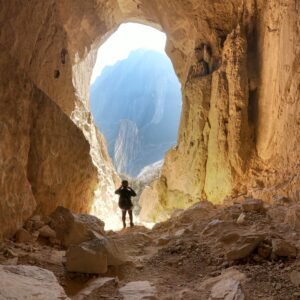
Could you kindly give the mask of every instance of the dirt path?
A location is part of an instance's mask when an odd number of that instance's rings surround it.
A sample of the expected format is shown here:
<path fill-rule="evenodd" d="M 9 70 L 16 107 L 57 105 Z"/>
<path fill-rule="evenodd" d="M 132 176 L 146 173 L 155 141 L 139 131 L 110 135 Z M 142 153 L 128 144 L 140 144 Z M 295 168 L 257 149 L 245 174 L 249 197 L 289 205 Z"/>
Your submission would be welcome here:
<path fill-rule="evenodd" d="M 0 259 L 3 264 L 14 258 L 6 258 L 4 249 L 10 249 L 14 252 L 17 259 L 17 264 L 24 264 L 35 265 L 49 270 L 53 272 L 70 297 L 74 296 L 96 278 L 105 277 L 117 277 L 119 281 L 118 287 L 105 287 L 97 297 L 88 299 L 122 299 L 118 289 L 131 282 L 142 281 L 148 281 L 156 290 L 156 299 L 210 299 L 211 283 L 220 282 L 226 272 L 239 271 L 245 278 L 239 282 L 246 299 L 272 299 L 277 300 L 300 299 L 300 261 L 298 256 L 288 255 L 279 251 L 294 249 L 298 251 L 300 236 L 298 232 L 292 229 L 290 225 L 282 223 L 276 217 L 270 218 L 271 211 L 265 210 L 261 212 L 251 211 L 246 213 L 245 221 L 241 224 L 237 224 L 236 220 L 242 212 L 240 205 L 226 208 L 202 207 L 188 210 L 164 223 L 158 224 L 151 230 L 139 226 L 114 233 L 107 234 L 110 240 L 126 258 L 126 263 L 119 267 L 110 267 L 107 273 L 101 276 L 89 274 L 67 273 L 64 265 L 65 257 L 65 250 L 61 247 L 39 242 L 33 245 L 17 244 L 11 241 L 7 241 L 2 246 Z M 288 243 L 292 248 L 275 249 L 274 242 Z M 238 259 L 228 259 L 234 254 Z M 292 273 L 299 277 L 292 280 Z"/>

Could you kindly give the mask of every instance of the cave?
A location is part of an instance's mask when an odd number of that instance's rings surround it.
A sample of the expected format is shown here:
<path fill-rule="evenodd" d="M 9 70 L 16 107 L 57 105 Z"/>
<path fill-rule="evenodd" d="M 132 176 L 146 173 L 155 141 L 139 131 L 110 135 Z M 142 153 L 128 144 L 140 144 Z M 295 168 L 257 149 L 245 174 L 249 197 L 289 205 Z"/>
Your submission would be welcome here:
<path fill-rule="evenodd" d="M 153 164 L 161 164 L 165 153 L 176 144 L 181 104 L 181 88 L 170 60 L 164 51 L 166 40 L 165 34 L 151 27 L 135 23 L 127 23 L 121 25 L 118 29 L 98 50 L 97 61 L 93 71 L 90 90 L 89 106 L 97 127 L 104 135 L 110 156 L 117 172 L 131 178 L 137 178 L 144 168 Z"/>
<path fill-rule="evenodd" d="M 165 51 L 166 35 L 155 28 L 136 23 L 124 23 L 114 32 L 98 50 L 97 59 L 93 71 L 90 88 L 89 106 L 95 125 L 104 136 L 113 165 L 121 180 L 129 180 L 129 184 L 138 195 L 133 199 L 134 205 L 134 212 L 137 223 L 140 210 L 139 199 L 145 186 L 149 186 L 158 177 L 163 161 L 166 152 L 176 145 L 181 111 L 181 87 L 171 62 Z M 111 223 L 110 216 L 105 218 L 106 229 L 112 229 L 110 224 L 114 224 L 114 229 L 118 229 L 116 219 Z"/>
<path fill-rule="evenodd" d="M 167 153 L 159 177 L 143 193 L 141 218 L 160 222 L 151 234 L 162 234 L 165 226 L 170 226 L 169 231 L 186 219 L 190 226 L 174 233 L 179 243 L 163 251 L 185 254 L 184 237 L 196 228 L 204 234 L 200 237 L 222 234 L 214 250 L 208 246 L 189 244 L 191 257 L 201 264 L 193 253 L 206 251 L 206 246 L 213 251 L 218 251 L 220 245 L 236 245 L 227 254 L 226 259 L 234 262 L 237 258 L 237 250 L 241 243 L 251 244 L 254 262 L 263 265 L 260 254 L 272 251 L 272 263 L 266 267 L 272 276 L 276 276 L 277 257 L 284 257 L 282 265 L 289 264 L 292 269 L 293 294 L 284 294 L 291 286 L 284 282 L 284 288 L 276 287 L 277 299 L 292 299 L 297 296 L 295 261 L 285 261 L 286 257 L 296 258 L 297 246 L 290 246 L 298 236 L 298 204 L 300 199 L 299 160 L 300 117 L 299 104 L 300 91 L 299 34 L 299 0 L 272 1 L 252 0 L 225 1 L 191 0 L 160 1 L 130 0 L 66 0 L 28 1 L 22 6 L 17 0 L 3 1 L 0 9 L 1 29 L 0 40 L 1 92 L 0 127 L 1 138 L 0 151 L 1 180 L 0 185 L 0 240 L 4 242 L 13 237 L 34 215 L 49 216 L 61 206 L 75 214 L 93 213 L 103 219 L 117 209 L 117 203 L 108 200 L 114 198 L 114 191 L 120 180 L 112 164 L 102 134 L 95 128 L 88 104 L 89 84 L 98 48 L 123 22 L 137 22 L 155 27 L 167 34 L 166 51 L 171 60 L 182 87 L 182 109 L 177 145 Z M 274 237 L 272 226 L 265 229 L 271 232 L 269 239 L 257 234 L 253 237 L 233 234 L 232 224 L 242 224 L 254 210 L 260 217 L 266 209 L 266 216 L 279 223 L 277 232 L 284 231 L 286 235 Z M 198 204 L 207 212 L 205 217 L 212 218 L 211 211 L 224 205 L 229 207 L 222 220 L 216 220 L 203 229 L 191 216 L 197 209 Z M 180 299 L 185 293 L 177 287 L 164 285 L 162 280 L 158 286 L 159 297 L 167 292 Z M 210 293 L 205 299 L 221 299 L 219 286 L 210 288 L 208 284 L 204 290 Z M 260 297 L 237 275 L 236 293 L 240 293 L 239 283 L 255 298 Z M 239 203 L 245 215 L 236 216 L 235 208 Z M 264 298 L 273 294 L 256 285 Z M 191 299 L 199 290 L 188 291 Z M 210 264 L 217 266 L 216 260 L 212 258 Z M 178 261 L 176 266 L 183 269 L 182 262 Z M 128 233 L 127 242 L 134 236 Z M 153 257 L 153 266 L 159 261 Z M 255 222 L 250 218 L 250 222 L 255 227 Z"/>

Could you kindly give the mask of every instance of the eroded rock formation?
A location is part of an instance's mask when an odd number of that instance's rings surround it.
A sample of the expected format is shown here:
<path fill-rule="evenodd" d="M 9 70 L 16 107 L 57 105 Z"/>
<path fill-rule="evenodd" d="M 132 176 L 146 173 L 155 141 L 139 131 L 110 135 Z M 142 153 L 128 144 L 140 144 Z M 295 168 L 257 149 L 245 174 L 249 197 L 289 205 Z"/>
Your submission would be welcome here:
<path fill-rule="evenodd" d="M 216 16 L 214 22 L 221 22 L 215 26 L 218 43 L 211 38 L 215 35 L 205 36 L 205 30 L 198 30 L 199 47 L 195 38 L 195 56 L 190 55 L 191 67 L 185 84 L 183 110 L 178 142 L 178 146 L 170 151 L 167 155 L 160 180 L 153 185 L 152 195 L 158 194 L 157 216 L 162 211 L 171 210 L 175 207 L 184 207 L 202 197 L 215 202 L 222 202 L 226 196 L 236 197 L 243 194 L 256 195 L 269 202 L 275 194 L 288 196 L 299 201 L 299 142 L 299 67 L 299 3 L 295 1 L 284 1 L 280 3 L 257 1 L 245 1 L 245 5 L 236 5 L 236 18 L 227 23 L 226 19 L 231 14 L 219 5 L 219 16 L 224 13 L 223 24 Z M 144 196 L 149 195 L 149 189 Z"/>
<path fill-rule="evenodd" d="M 2 139 L 0 147 L 0 161 L 1 171 L 0 234 L 12 234 L 37 207 L 46 214 L 62 203 L 75 211 L 85 211 L 91 208 L 100 215 L 114 208 L 115 204 L 111 199 L 117 178 L 111 165 L 104 141 L 93 125 L 88 106 L 88 86 L 97 48 L 118 25 L 125 21 L 138 21 L 161 28 L 168 34 L 167 50 L 183 87 L 183 111 L 177 147 L 168 152 L 160 179 L 154 185 L 158 203 L 165 212 L 176 207 L 185 207 L 202 197 L 219 203 L 227 196 L 251 193 L 259 196 L 266 200 L 276 194 L 282 194 L 299 200 L 299 156 L 300 120 L 299 101 L 300 5 L 298 0 L 267 1 L 257 0 L 240 1 L 180 0 L 169 1 L 125 0 L 66 0 L 28 1 L 21 6 L 17 0 L 2 1 L 0 11 L 1 91 L 0 130 Z M 94 205 L 92 194 L 95 190 L 98 198 Z"/>

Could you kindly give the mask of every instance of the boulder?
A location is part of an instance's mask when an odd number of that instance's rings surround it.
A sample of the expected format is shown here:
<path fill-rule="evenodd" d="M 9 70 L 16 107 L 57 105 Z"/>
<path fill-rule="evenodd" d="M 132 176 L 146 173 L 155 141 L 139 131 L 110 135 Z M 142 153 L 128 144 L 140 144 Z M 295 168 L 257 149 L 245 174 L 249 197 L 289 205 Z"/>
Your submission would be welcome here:
<path fill-rule="evenodd" d="M 296 257 L 297 255 L 297 248 L 286 241 L 281 239 L 273 239 L 272 242 L 272 251 L 276 256 L 283 257 Z"/>
<path fill-rule="evenodd" d="M 103 278 L 98 278 L 88 283 L 87 287 L 85 288 L 78 294 L 71 299 L 76 300 L 81 300 L 98 299 L 103 298 L 105 295 L 106 297 L 105 292 L 109 292 L 109 295 L 107 295 L 107 298 L 112 297 L 113 294 L 117 288 L 118 284 L 118 280 L 115 278 L 105 277 Z"/>
<path fill-rule="evenodd" d="M 71 246 L 68 250 L 66 254 L 66 267 L 69 272 L 75 272 L 96 274 L 107 273 L 107 266 L 117 266 L 123 264 L 125 261 L 120 254 L 115 245 L 106 238 L 100 239 L 95 239 L 81 243 L 81 244 Z"/>
<path fill-rule="evenodd" d="M 226 244 L 232 244 L 232 243 L 237 241 L 241 238 L 240 237 L 239 233 L 232 231 L 234 232 L 229 232 L 221 236 L 218 241 Z"/>
<path fill-rule="evenodd" d="M 34 239 L 34 237 L 25 229 L 22 228 L 20 229 L 16 232 L 15 239 L 17 243 L 21 243 L 32 242 Z"/>
<path fill-rule="evenodd" d="M 244 212 L 260 212 L 264 211 L 263 201 L 259 199 L 246 198 L 242 204 L 242 208 Z"/>
<path fill-rule="evenodd" d="M 105 235 L 104 226 L 104 222 L 97 218 L 97 217 L 85 214 L 73 214 L 67 209 L 63 207 L 58 207 L 51 215 L 51 220 L 50 225 L 55 231 L 58 239 L 65 247 L 69 247 L 71 245 L 75 245 L 95 238 L 95 234 Z"/>
<path fill-rule="evenodd" d="M 39 231 L 39 236 L 47 238 L 56 238 L 56 232 L 51 228 L 49 227 L 51 226 L 45 225 L 37 231 Z"/>
<path fill-rule="evenodd" d="M 227 300 L 243 300 L 245 299 L 245 295 L 242 289 L 240 281 L 235 279 L 230 278 L 226 278 L 221 280 L 213 286 L 211 290 L 211 294 L 209 299 L 212 300 L 218 299 L 218 300 L 222 299 Z"/>
<path fill-rule="evenodd" d="M 92 240 L 78 245 L 74 245 L 69 248 L 66 254 L 66 268 L 68 272 L 75 272 L 82 273 L 97 274 L 106 273 L 108 268 L 107 259 L 107 254 L 105 248 L 97 245 L 96 240 Z"/>
<path fill-rule="evenodd" d="M 202 282 L 199 288 L 203 293 L 203 294 L 208 293 L 207 297 L 203 297 L 203 299 L 214 299 L 239 300 L 246 299 L 242 297 L 245 296 L 241 287 L 243 283 L 246 279 L 246 275 L 238 270 L 234 268 L 230 268 L 223 271 L 222 274 L 216 277 L 210 278 Z"/>
<path fill-rule="evenodd" d="M 274 222 L 279 223 L 283 223 L 285 222 L 285 218 L 288 208 L 284 206 L 274 206 L 276 205 L 269 207 L 267 210 L 267 216 L 269 216 Z"/>
<path fill-rule="evenodd" d="M 251 235 L 244 235 L 246 236 L 241 236 L 237 242 L 235 243 L 227 250 L 225 255 L 228 260 L 236 260 L 241 259 L 247 257 L 257 248 L 259 244 L 264 238 L 263 236 Z"/>
<path fill-rule="evenodd" d="M 155 297 L 156 291 L 156 289 L 151 285 L 149 281 L 137 281 L 135 282 L 131 282 L 127 284 L 123 287 L 119 289 L 120 294 L 122 295 L 124 300 L 138 300 L 149 299 L 153 300 L 158 299 Z"/>
<path fill-rule="evenodd" d="M 290 225 L 294 230 L 299 231 L 300 231 L 300 205 L 296 205 L 289 207 L 286 214 L 285 219 L 285 223 Z"/>
<path fill-rule="evenodd" d="M 60 299 L 69 299 L 66 295 L 62 287 L 59 285 L 57 280 L 53 273 L 47 270 L 43 269 L 33 266 L 25 266 L 21 265 L 15 266 L 0 266 L 0 299 L 16 299 L 14 300 L 23 299 L 47 300 Z"/>
<path fill-rule="evenodd" d="M 156 245 L 159 246 L 163 246 L 169 243 L 171 239 L 168 237 L 163 237 L 159 238 L 156 242 Z"/>

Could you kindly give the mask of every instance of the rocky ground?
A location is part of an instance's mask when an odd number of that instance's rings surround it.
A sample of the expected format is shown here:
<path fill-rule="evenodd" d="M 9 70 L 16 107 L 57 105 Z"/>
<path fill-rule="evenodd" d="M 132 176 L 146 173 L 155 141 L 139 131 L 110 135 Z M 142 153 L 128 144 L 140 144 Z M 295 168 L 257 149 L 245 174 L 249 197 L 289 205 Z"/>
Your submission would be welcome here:
<path fill-rule="evenodd" d="M 48 218 L 36 216 L 27 222 L 23 229 L 19 230 L 14 239 L 2 241 L 0 248 L 0 299 L 89 299 L 201 299 L 224 299 L 229 300 L 254 299 L 300 299 L 300 260 L 299 256 L 300 242 L 300 207 L 285 198 L 277 198 L 272 204 L 267 205 L 258 200 L 248 199 L 226 206 L 218 207 L 206 202 L 200 202 L 186 211 L 178 211 L 166 222 L 158 224 L 151 230 L 138 226 L 117 232 L 103 232 L 104 223 L 96 218 L 88 215 L 76 215 L 60 207 Z"/>

